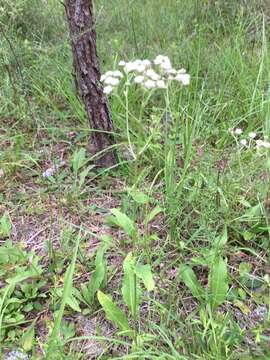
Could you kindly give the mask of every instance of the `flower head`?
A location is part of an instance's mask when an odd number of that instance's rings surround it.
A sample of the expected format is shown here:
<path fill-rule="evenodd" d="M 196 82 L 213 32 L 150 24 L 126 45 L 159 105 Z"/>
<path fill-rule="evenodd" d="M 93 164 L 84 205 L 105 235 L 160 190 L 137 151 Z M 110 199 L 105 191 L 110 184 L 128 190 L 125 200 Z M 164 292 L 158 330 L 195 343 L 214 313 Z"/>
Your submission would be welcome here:
<path fill-rule="evenodd" d="M 241 139 L 240 142 L 241 145 L 246 146 L 247 144 L 247 140 L 245 139 Z"/>
<path fill-rule="evenodd" d="M 240 128 L 236 128 L 234 132 L 236 135 L 241 135 L 243 132 L 244 131 Z"/>
<path fill-rule="evenodd" d="M 121 60 L 118 65 L 121 67 L 125 66 L 126 64 L 126 62 L 122 60 Z"/>
<path fill-rule="evenodd" d="M 257 134 L 254 132 L 250 132 L 248 136 L 250 136 L 248 137 L 252 139 L 256 138 Z"/>
<path fill-rule="evenodd" d="M 105 86 L 103 90 L 104 94 L 109 94 L 113 91 L 113 87 L 110 85 L 106 85 L 108 86 Z"/>
<path fill-rule="evenodd" d="M 157 87 L 161 89 L 165 89 L 166 87 L 165 81 L 163 80 L 158 80 L 156 83 Z"/>
<path fill-rule="evenodd" d="M 155 81 L 148 79 L 148 80 L 144 82 L 144 85 L 146 89 L 152 89 L 156 87 L 156 85 Z"/>
<path fill-rule="evenodd" d="M 180 82 L 184 85 L 189 85 L 190 81 L 190 75 L 188 74 L 183 74 L 179 73 L 175 76 L 175 80 Z"/>
<path fill-rule="evenodd" d="M 160 79 L 160 75 L 159 75 L 152 69 L 148 69 L 145 73 L 146 76 L 155 81 L 159 80 Z"/>
<path fill-rule="evenodd" d="M 140 75 L 139 75 L 134 78 L 134 82 L 137 84 L 141 84 L 144 80 L 144 76 Z"/>

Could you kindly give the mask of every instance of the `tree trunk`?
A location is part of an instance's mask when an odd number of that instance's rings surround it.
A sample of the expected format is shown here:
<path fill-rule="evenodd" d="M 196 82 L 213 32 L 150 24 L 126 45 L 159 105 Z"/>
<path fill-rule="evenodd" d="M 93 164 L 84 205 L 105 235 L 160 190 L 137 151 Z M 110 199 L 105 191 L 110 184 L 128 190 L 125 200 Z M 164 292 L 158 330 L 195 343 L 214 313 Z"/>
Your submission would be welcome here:
<path fill-rule="evenodd" d="M 92 0 L 66 0 L 65 5 L 69 28 L 75 71 L 81 97 L 84 103 L 89 122 L 92 129 L 90 139 L 92 152 L 95 154 L 101 153 L 97 158 L 96 162 L 99 166 L 106 167 L 114 165 L 116 161 L 115 151 L 111 149 L 105 150 L 113 144 L 112 134 L 109 133 L 113 131 L 113 126 L 107 98 L 103 91 L 100 81 L 100 74 L 99 61 L 97 56 L 96 43 L 96 35 L 94 27 L 93 8 Z"/>

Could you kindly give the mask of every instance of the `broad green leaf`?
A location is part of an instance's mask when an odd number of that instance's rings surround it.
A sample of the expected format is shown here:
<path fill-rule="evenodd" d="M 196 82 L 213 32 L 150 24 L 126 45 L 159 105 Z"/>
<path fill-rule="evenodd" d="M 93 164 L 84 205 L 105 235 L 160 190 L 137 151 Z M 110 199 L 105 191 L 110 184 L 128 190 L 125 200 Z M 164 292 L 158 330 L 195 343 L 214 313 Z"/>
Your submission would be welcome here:
<path fill-rule="evenodd" d="M 66 271 L 64 279 L 64 284 L 62 297 L 60 307 L 56 317 L 52 331 L 50 337 L 48 341 L 48 346 L 46 356 L 49 358 L 54 350 L 56 344 L 58 340 L 58 336 L 65 308 L 68 301 L 69 296 L 72 295 L 73 287 L 73 275 L 75 270 L 75 266 L 78 252 L 80 241 L 81 238 L 79 233 L 76 240 L 75 248 L 73 252 L 73 256 L 71 262 Z"/>
<path fill-rule="evenodd" d="M 150 265 L 145 265 L 137 264 L 135 267 L 135 272 L 137 276 L 141 279 L 144 284 L 144 285 L 148 291 L 150 291 L 154 290 L 154 286 L 155 286 L 151 269 Z"/>
<path fill-rule="evenodd" d="M 72 295 L 70 295 L 66 298 L 66 302 L 71 308 L 72 309 L 76 312 L 81 312 L 81 310 L 78 302 L 76 298 L 71 294 Z"/>
<path fill-rule="evenodd" d="M 228 289 L 228 281 L 227 264 L 225 260 L 224 261 L 222 257 L 217 257 L 214 261 L 210 269 L 209 280 L 208 285 L 209 283 L 209 288 L 210 302 L 213 309 L 220 305 L 226 300 Z"/>
<path fill-rule="evenodd" d="M 135 227 L 134 223 L 128 216 L 117 209 L 111 209 L 111 212 L 114 216 L 114 224 L 122 228 L 129 236 L 133 236 L 135 232 Z"/>
<path fill-rule="evenodd" d="M 251 311 L 248 305 L 247 306 L 244 302 L 237 299 L 235 299 L 233 303 L 234 305 L 235 306 L 239 308 L 244 315 L 248 315 Z"/>
<path fill-rule="evenodd" d="M 262 215 L 262 211 L 261 204 L 258 204 L 250 208 L 245 212 L 244 217 L 251 221 L 257 220 L 255 219 L 258 218 Z"/>
<path fill-rule="evenodd" d="M 72 158 L 72 165 L 73 171 L 76 175 L 77 174 L 79 169 L 84 166 L 84 165 L 86 162 L 86 150 L 83 148 L 82 147 L 79 151 L 75 151 Z"/>
<path fill-rule="evenodd" d="M 130 189 L 128 192 L 129 194 L 133 199 L 136 203 L 140 204 L 144 204 L 148 203 L 150 199 L 149 198 L 147 195 L 140 191 L 136 189 Z"/>
<path fill-rule="evenodd" d="M 3 216 L 1 217 L 0 224 L 0 238 L 5 238 L 10 236 L 12 226 L 10 220 L 8 213 L 5 212 Z"/>
<path fill-rule="evenodd" d="M 200 284 L 193 270 L 190 266 L 186 265 L 181 265 L 179 271 L 180 278 L 189 289 L 194 297 L 198 299 L 200 301 L 204 300 L 205 296 L 205 292 L 201 285 Z"/>
<path fill-rule="evenodd" d="M 239 265 L 239 273 L 241 277 L 243 277 L 249 275 L 252 270 L 252 264 L 250 263 L 245 262 L 241 262 Z"/>
<path fill-rule="evenodd" d="M 83 186 L 85 182 L 85 178 L 87 177 L 89 173 L 89 172 L 96 166 L 93 165 L 89 166 L 84 170 L 80 173 L 79 180 L 79 187 L 82 187 Z"/>
<path fill-rule="evenodd" d="M 33 348 L 35 337 L 35 327 L 36 321 L 34 321 L 31 325 L 24 333 L 22 336 L 21 343 L 22 348 L 25 352 L 29 352 Z"/>
<path fill-rule="evenodd" d="M 122 331 L 128 332 L 132 332 L 128 324 L 128 320 L 126 316 L 123 312 L 118 306 L 114 304 L 111 297 L 107 295 L 100 291 L 98 291 L 97 296 L 100 303 L 102 307 L 105 312 L 107 318 Z"/>
<path fill-rule="evenodd" d="M 106 277 L 106 268 L 107 270 L 106 262 L 104 258 L 105 253 L 108 248 L 108 244 L 103 244 L 97 251 L 96 257 L 95 260 L 95 270 L 87 286 L 88 292 L 88 294 L 86 299 L 89 304 L 92 304 L 94 297 L 96 293 L 100 288 Z"/>
<path fill-rule="evenodd" d="M 138 284 L 134 270 L 135 264 L 135 260 L 132 255 L 132 253 L 129 253 L 125 259 L 123 265 L 124 274 L 122 290 L 123 300 L 124 298 L 125 303 L 129 309 L 133 318 L 135 318 L 137 314 L 141 296 L 141 291 L 138 285 Z"/>
<path fill-rule="evenodd" d="M 228 238 L 227 227 L 225 226 L 223 233 L 215 239 L 214 244 L 215 251 L 216 250 L 220 250 L 226 245 Z"/>
<path fill-rule="evenodd" d="M 164 211 L 160 206 L 156 206 L 146 217 L 144 223 L 145 227 L 146 226 L 160 213 Z"/>

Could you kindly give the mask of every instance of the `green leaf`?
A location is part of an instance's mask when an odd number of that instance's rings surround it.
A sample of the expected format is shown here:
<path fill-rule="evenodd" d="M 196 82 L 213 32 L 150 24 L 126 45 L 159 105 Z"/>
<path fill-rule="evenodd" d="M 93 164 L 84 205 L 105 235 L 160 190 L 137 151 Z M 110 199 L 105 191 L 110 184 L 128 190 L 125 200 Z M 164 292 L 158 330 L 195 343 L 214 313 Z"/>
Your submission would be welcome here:
<path fill-rule="evenodd" d="M 4 238 L 9 237 L 11 233 L 11 229 L 12 227 L 11 222 L 9 216 L 7 212 L 6 211 L 2 217 L 1 216 L 0 225 L 0 238 Z"/>
<path fill-rule="evenodd" d="M 86 159 L 86 150 L 83 148 L 82 147 L 79 151 L 75 151 L 72 158 L 72 165 L 73 171 L 76 175 L 77 174 L 79 169 L 84 166 L 87 160 Z"/>
<path fill-rule="evenodd" d="M 189 289 L 194 297 L 201 301 L 205 299 L 205 292 L 201 285 L 200 284 L 193 270 L 190 266 L 186 265 L 181 265 L 179 271 L 180 278 Z"/>
<path fill-rule="evenodd" d="M 136 231 L 134 223 L 128 216 L 117 209 L 111 209 L 111 212 L 114 216 L 113 220 L 115 225 L 116 225 L 122 228 L 129 236 L 133 236 Z"/>
<path fill-rule="evenodd" d="M 36 321 L 34 321 L 31 325 L 24 333 L 22 336 L 21 343 L 22 348 L 25 352 L 29 352 L 33 348 L 35 337 L 35 325 Z"/>
<path fill-rule="evenodd" d="M 102 307 L 105 312 L 107 318 L 122 331 L 126 332 L 131 333 L 131 330 L 128 324 L 128 320 L 126 316 L 123 312 L 118 306 L 114 304 L 111 297 L 107 295 L 100 291 L 98 291 L 97 296 L 100 303 Z"/>
<path fill-rule="evenodd" d="M 132 253 L 129 253 L 125 259 L 123 265 L 124 274 L 122 290 L 123 300 L 124 298 L 125 303 L 129 309 L 133 318 L 136 318 L 140 301 L 141 295 L 141 291 L 136 280 L 136 276 L 134 270 L 135 264 L 135 260 L 132 255 Z"/>
<path fill-rule="evenodd" d="M 214 261 L 210 269 L 209 280 L 208 285 L 209 283 L 209 288 L 210 302 L 213 309 L 220 305 L 226 300 L 228 289 L 228 281 L 227 264 L 225 260 L 224 261 L 222 257 L 217 257 Z"/>
<path fill-rule="evenodd" d="M 78 251 L 81 237 L 79 232 L 76 240 L 75 247 L 73 252 L 73 256 L 71 262 L 66 271 L 64 279 L 64 285 L 63 290 L 62 297 L 59 310 L 56 317 L 52 331 L 50 337 L 48 341 L 48 346 L 46 355 L 48 359 L 54 350 L 57 342 L 62 319 L 64 315 L 64 311 L 67 303 L 68 303 L 68 298 L 72 295 L 73 287 L 73 278 Z"/>
<path fill-rule="evenodd" d="M 96 257 L 95 260 L 95 270 L 88 285 L 87 286 L 88 293 L 86 298 L 87 302 L 91 305 L 93 303 L 94 297 L 96 293 L 101 287 L 106 277 L 106 273 L 107 267 L 106 262 L 104 258 L 105 253 L 108 248 L 108 244 L 103 244 L 97 251 Z"/>
<path fill-rule="evenodd" d="M 146 217 L 144 222 L 144 226 L 146 226 L 160 213 L 164 211 L 160 206 L 156 206 Z"/>
<path fill-rule="evenodd" d="M 70 306 L 72 310 L 73 309 L 76 312 L 81 312 L 81 310 L 79 304 L 77 300 L 73 295 L 74 294 L 70 294 L 66 299 L 66 304 Z"/>
<path fill-rule="evenodd" d="M 250 208 L 245 212 L 244 217 L 246 217 L 249 221 L 253 221 L 261 217 L 262 215 L 262 211 L 261 204 L 258 204 Z"/>
<path fill-rule="evenodd" d="M 148 291 L 150 291 L 154 290 L 155 285 L 154 283 L 153 276 L 152 274 L 150 265 L 145 265 L 137 264 L 135 267 L 135 272 L 137 276 L 141 279 L 144 284 L 144 285 Z"/>
<path fill-rule="evenodd" d="M 84 185 L 85 181 L 85 179 L 88 175 L 91 170 L 96 166 L 94 165 L 90 165 L 92 166 L 89 166 L 84 170 L 80 173 L 79 180 L 79 186 L 80 188 Z"/>
<path fill-rule="evenodd" d="M 129 194 L 133 199 L 136 203 L 140 204 L 144 204 L 148 203 L 150 199 L 149 198 L 147 195 L 140 191 L 136 189 L 129 189 L 128 192 Z"/>
<path fill-rule="evenodd" d="M 226 244 L 228 239 L 227 227 L 225 226 L 223 233 L 223 234 L 217 237 L 214 242 L 214 246 L 215 250 L 222 250 Z"/>

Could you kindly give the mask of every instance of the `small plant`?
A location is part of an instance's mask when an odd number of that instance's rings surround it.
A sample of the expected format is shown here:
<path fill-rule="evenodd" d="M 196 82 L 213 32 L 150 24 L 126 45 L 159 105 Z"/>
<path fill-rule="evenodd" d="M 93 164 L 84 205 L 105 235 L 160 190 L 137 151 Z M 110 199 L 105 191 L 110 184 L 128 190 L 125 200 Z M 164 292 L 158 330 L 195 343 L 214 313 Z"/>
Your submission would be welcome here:
<path fill-rule="evenodd" d="M 10 218 L 7 212 L 5 212 L 2 216 L 0 220 L 0 239 L 7 238 L 10 236 L 12 225 L 10 219 Z"/>
<path fill-rule="evenodd" d="M 82 148 L 79 150 L 74 152 L 73 157 L 72 155 L 71 163 L 73 174 L 73 181 L 72 192 L 75 193 L 80 193 L 80 192 L 82 188 L 85 183 L 86 179 L 90 172 L 95 166 L 93 165 L 86 166 L 89 161 L 89 157 L 86 154 L 86 149 Z"/>
<path fill-rule="evenodd" d="M 222 256 L 222 252 L 227 242 L 227 230 L 225 227 L 223 234 L 216 238 L 214 242 L 213 247 L 203 259 L 197 261 L 196 258 L 192 261 L 208 266 L 209 272 L 207 289 L 204 289 L 200 284 L 194 271 L 191 266 L 184 264 L 180 266 L 179 271 L 180 278 L 189 289 L 194 297 L 202 304 L 209 304 L 211 309 L 214 310 L 225 301 L 227 296 L 229 287 L 228 282 L 228 274 L 227 263 Z"/>
<path fill-rule="evenodd" d="M 93 306 L 94 299 L 97 292 L 99 290 L 106 286 L 107 280 L 107 266 L 105 256 L 106 251 L 109 249 L 111 240 L 109 236 L 103 236 L 101 245 L 97 251 L 95 259 L 95 269 L 93 273 L 89 282 L 87 283 L 81 284 L 81 293 L 80 291 L 81 297 L 79 294 L 79 298 L 83 302 L 90 308 Z M 89 311 L 84 311 L 85 314 Z"/>
<path fill-rule="evenodd" d="M 130 337 L 133 341 L 135 349 L 139 343 L 139 340 L 142 336 L 139 324 L 140 306 L 142 299 L 142 289 L 140 283 L 142 283 L 148 292 L 153 291 L 154 289 L 154 282 L 151 270 L 150 265 L 143 265 L 137 262 L 135 257 L 130 252 L 124 260 L 123 267 L 124 275 L 122 285 L 122 294 L 124 302 L 128 309 L 131 318 L 133 322 L 133 327 L 130 327 L 128 318 L 125 314 L 115 303 L 109 295 L 105 295 L 102 291 L 98 291 L 98 299 L 107 317 L 112 323 L 118 327 L 121 335 Z"/>
<path fill-rule="evenodd" d="M 40 310 L 41 306 L 41 301 L 45 296 L 43 292 L 46 281 L 41 281 L 40 278 L 43 273 L 43 270 L 39 263 L 39 257 L 28 254 L 17 247 L 11 245 L 11 243 L 9 243 L 0 249 L 0 270 L 2 275 L 4 275 L 7 283 L 0 291 L 0 339 L 4 339 L 10 330 L 26 322 L 26 315 L 31 311 L 36 310 Z M 30 262 L 31 255 L 33 257 Z M 16 269 L 14 274 L 14 268 Z"/>

